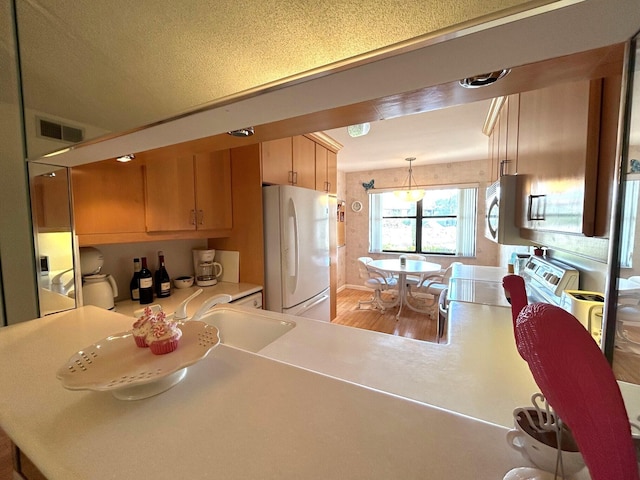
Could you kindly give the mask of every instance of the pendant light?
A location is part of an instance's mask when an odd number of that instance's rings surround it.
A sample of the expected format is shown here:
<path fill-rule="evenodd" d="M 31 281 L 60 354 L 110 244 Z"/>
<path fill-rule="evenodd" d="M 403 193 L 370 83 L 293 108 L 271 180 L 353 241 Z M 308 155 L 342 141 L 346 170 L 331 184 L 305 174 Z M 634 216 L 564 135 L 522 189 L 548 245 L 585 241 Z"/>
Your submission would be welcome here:
<path fill-rule="evenodd" d="M 412 163 L 415 159 L 415 157 L 411 157 L 404 159 L 409 162 L 409 169 L 407 179 L 403 184 L 403 189 L 394 191 L 394 195 L 400 200 L 406 202 L 416 202 L 422 199 L 425 195 L 425 191 L 421 189 L 416 189 L 412 188 L 412 181 L 414 185 L 416 183 L 412 174 Z M 406 189 L 404 185 L 408 183 L 408 187 Z"/>

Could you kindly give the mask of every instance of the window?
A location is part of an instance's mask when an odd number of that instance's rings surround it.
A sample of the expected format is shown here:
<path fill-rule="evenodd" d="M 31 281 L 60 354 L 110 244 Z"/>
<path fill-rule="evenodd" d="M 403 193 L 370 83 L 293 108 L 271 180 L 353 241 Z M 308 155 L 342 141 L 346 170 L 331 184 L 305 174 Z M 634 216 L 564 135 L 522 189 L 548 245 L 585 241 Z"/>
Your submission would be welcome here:
<path fill-rule="evenodd" d="M 640 196 L 640 180 L 628 180 L 625 185 L 623 208 L 623 215 L 620 236 L 620 251 L 619 255 L 620 261 L 620 267 L 625 268 L 633 268 L 634 250 L 637 220 L 638 204 Z"/>
<path fill-rule="evenodd" d="M 466 188 L 427 189 L 424 199 L 417 202 L 403 202 L 396 197 L 393 192 L 370 193 L 370 250 L 376 252 L 405 252 L 446 255 L 475 256 L 477 188 Z"/>

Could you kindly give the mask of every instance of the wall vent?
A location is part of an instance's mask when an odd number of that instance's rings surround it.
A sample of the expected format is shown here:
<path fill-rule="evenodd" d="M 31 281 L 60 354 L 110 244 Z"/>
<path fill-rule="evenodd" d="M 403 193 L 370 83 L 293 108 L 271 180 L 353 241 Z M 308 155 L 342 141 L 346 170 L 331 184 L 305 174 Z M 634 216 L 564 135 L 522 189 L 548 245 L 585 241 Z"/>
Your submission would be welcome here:
<path fill-rule="evenodd" d="M 82 128 L 74 127 L 60 123 L 56 121 L 47 120 L 42 118 L 37 118 L 37 134 L 39 137 L 48 138 L 70 143 L 77 143 L 84 140 L 84 131 Z"/>

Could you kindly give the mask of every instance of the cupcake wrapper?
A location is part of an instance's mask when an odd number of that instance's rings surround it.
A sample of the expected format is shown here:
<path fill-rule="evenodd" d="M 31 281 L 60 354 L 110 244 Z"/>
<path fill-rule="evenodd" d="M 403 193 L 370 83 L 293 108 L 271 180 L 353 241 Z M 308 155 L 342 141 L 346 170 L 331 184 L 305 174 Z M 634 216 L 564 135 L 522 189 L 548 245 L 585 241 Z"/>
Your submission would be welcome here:
<path fill-rule="evenodd" d="M 144 336 L 136 336 L 134 335 L 135 342 L 138 347 L 144 348 L 148 347 L 148 345 L 146 341 L 146 337 Z"/>
<path fill-rule="evenodd" d="M 166 339 L 168 340 L 155 341 L 150 344 L 149 347 L 152 353 L 156 355 L 160 355 L 169 353 L 177 349 L 179 341 L 178 339 Z"/>

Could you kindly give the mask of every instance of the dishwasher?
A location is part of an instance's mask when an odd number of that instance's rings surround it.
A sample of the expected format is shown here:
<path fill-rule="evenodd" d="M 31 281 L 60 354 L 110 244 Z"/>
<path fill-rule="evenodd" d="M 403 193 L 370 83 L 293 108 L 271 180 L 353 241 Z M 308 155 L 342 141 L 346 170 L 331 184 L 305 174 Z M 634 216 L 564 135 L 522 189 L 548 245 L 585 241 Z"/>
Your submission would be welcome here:
<path fill-rule="evenodd" d="M 240 299 L 230 302 L 231 305 L 247 307 L 251 308 L 262 309 L 263 304 L 262 299 L 262 291 L 239 298 Z"/>

